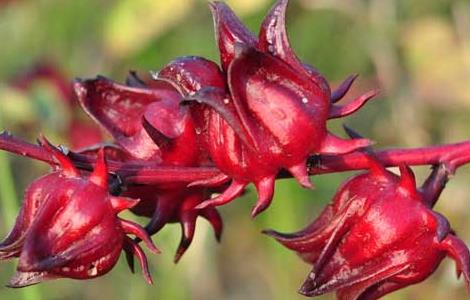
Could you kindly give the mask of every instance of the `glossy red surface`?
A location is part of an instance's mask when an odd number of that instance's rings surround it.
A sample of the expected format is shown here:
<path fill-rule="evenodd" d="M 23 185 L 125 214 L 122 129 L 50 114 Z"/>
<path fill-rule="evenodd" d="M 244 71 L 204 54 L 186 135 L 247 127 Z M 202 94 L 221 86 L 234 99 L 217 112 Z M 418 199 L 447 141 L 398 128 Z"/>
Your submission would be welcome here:
<path fill-rule="evenodd" d="M 50 279 L 64 277 L 79 279 L 87 279 L 103 275 L 115 265 L 125 244 L 135 247 L 141 248 L 131 240 L 126 238 L 126 234 L 132 234 L 144 240 L 151 250 L 158 253 L 158 249 L 154 246 L 144 229 L 137 224 L 118 218 L 117 214 L 121 211 L 135 206 L 139 201 L 138 199 L 111 196 L 108 191 L 108 173 L 104 157 L 104 151 L 100 151 L 94 171 L 87 176 L 83 176 L 66 156 L 43 138 L 40 143 L 55 157 L 61 167 L 53 172 L 38 179 L 30 185 L 26 192 L 23 206 L 13 229 L 9 235 L 0 245 L 0 260 L 19 257 L 17 272 L 8 284 L 13 287 L 22 287 Z M 147 281 L 152 282 L 146 266 L 147 264 L 145 256 L 139 256 Z"/>
<path fill-rule="evenodd" d="M 447 255 L 456 261 L 458 274 L 463 274 L 468 286 L 470 279 L 470 252 L 456 235 L 445 218 L 432 209 L 449 177 L 460 166 L 470 161 L 470 141 L 411 149 L 394 149 L 374 152 L 369 146 L 370 142 L 346 127 L 351 139 L 338 138 L 327 130 L 327 120 L 352 115 L 379 92 L 372 90 L 343 105 L 337 104 L 347 93 L 358 75 L 348 77 L 332 92 L 326 79 L 313 67 L 301 61 L 290 46 L 285 25 L 288 0 L 278 0 L 262 22 L 258 37 L 251 33 L 227 5 L 219 1 L 211 4 L 222 66 L 204 58 L 192 56 L 177 58 L 154 74 L 152 80 L 143 81 L 132 71 L 123 85 L 103 77 L 75 81 L 73 87 L 83 110 L 113 137 L 111 144 L 98 143 L 79 152 L 65 153 L 41 138 L 39 147 L 17 139 L 6 132 L 0 134 L 0 148 L 18 154 L 50 163 L 56 169 L 32 183 L 26 191 L 22 208 L 11 233 L 0 245 L 0 260 L 19 257 L 17 272 L 10 282 L 11 287 L 20 287 L 59 277 L 86 279 L 102 275 L 111 270 L 123 249 L 132 271 L 137 257 L 147 281 L 151 282 L 145 254 L 139 244 L 140 240 L 157 253 L 149 236 L 157 233 L 168 223 L 181 223 L 182 237 L 174 259 L 176 263 L 191 244 L 199 215 L 210 222 L 218 240 L 222 231 L 222 219 L 215 207 L 229 202 L 241 195 L 248 184 L 253 183 L 258 191 L 258 200 L 252 211 L 253 217 L 265 210 L 272 201 L 276 178 L 294 177 L 303 187 L 312 188 L 309 175 L 354 170 L 370 169 L 365 173 L 354 176 L 341 186 L 333 200 L 313 223 L 300 232 L 289 234 L 266 231 L 285 246 L 297 252 L 313 269 L 299 292 L 305 295 L 314 296 L 336 291 L 338 299 L 376 299 L 393 291 L 426 279 Z M 432 165 L 435 169 L 418 190 L 409 165 Z M 119 218 L 116 214 L 126 209 L 151 219 L 145 227 Z M 33 76 L 49 76 L 64 95 L 71 92 L 53 70 L 39 69 Z M 383 166 L 400 166 L 400 177 L 388 171 Z M 27 75 L 24 82 L 16 83 L 19 88 L 26 88 L 30 79 Z M 77 126 L 77 130 L 86 131 L 86 127 Z"/>
<path fill-rule="evenodd" d="M 79 81 L 75 82 L 75 88 L 81 103 L 84 108 L 97 122 L 111 133 L 119 147 L 114 150 L 126 153 L 114 155 L 115 159 L 125 161 L 129 159 L 157 162 L 161 166 L 197 166 L 209 163 L 208 159 L 202 150 L 201 140 L 187 107 L 181 105 L 182 95 L 186 86 L 191 87 L 197 83 L 179 75 L 180 69 L 188 65 L 194 59 L 189 57 L 177 61 L 172 66 L 161 71 L 162 76 L 175 76 L 183 79 L 177 89 L 163 80 L 145 82 L 131 72 L 125 85 L 120 85 L 102 77 L 93 80 Z M 171 183 L 163 185 L 128 186 L 122 195 L 142 200 L 131 210 L 136 214 L 149 217 L 150 221 L 145 228 L 150 235 L 156 234 L 166 223 L 179 222 L 182 228 L 182 238 L 175 257 L 175 263 L 179 260 L 191 243 L 194 235 L 197 216 L 203 216 L 213 225 L 217 239 L 219 239 L 223 228 L 220 214 L 213 208 L 199 210 L 194 208 L 210 195 L 207 188 L 186 188 L 186 183 Z M 202 77 L 211 74 L 206 68 L 211 68 L 210 64 L 198 63 L 197 67 Z M 132 266 L 132 260 L 128 257 L 129 262 Z"/>
<path fill-rule="evenodd" d="M 314 68 L 304 65 L 296 56 L 288 42 L 285 26 L 285 13 L 288 1 L 278 1 L 266 17 L 261 28 L 259 39 L 249 32 L 226 4 L 217 1 L 211 5 L 222 64 L 223 73 L 218 70 L 215 64 L 209 73 L 203 66 L 208 62 L 203 59 L 193 59 L 189 65 L 173 63 L 160 72 L 159 76 L 171 81 L 177 86 L 184 86 L 188 94 L 186 97 L 203 105 L 203 109 L 194 104 L 192 113 L 206 140 L 206 146 L 212 160 L 219 169 L 232 179 L 230 187 L 219 196 L 198 206 L 200 208 L 225 204 L 239 196 L 247 184 L 254 183 L 259 195 L 257 203 L 251 212 L 254 217 L 268 207 L 272 199 L 275 178 L 280 169 L 286 169 L 305 187 L 311 187 L 307 172 L 306 162 L 309 155 L 320 153 L 338 154 L 350 152 L 370 144 L 366 139 L 343 140 L 327 132 L 326 123 L 328 118 L 339 117 L 352 113 L 373 96 L 370 94 L 343 107 L 334 106 L 330 101 L 330 89 L 325 79 Z M 351 79 L 334 95 L 339 98 L 344 95 L 352 82 Z M 200 74 L 212 74 L 211 79 L 218 78 L 227 84 L 213 84 Z M 165 69 L 174 69 L 177 64 L 180 72 L 167 77 Z M 186 82 L 199 82 L 188 90 Z M 196 66 L 201 61 L 201 68 Z"/>
<path fill-rule="evenodd" d="M 272 231 L 266 232 L 288 248 L 297 252 L 304 260 L 313 265 L 313 269 L 300 290 L 303 295 L 314 296 L 335 291 L 339 299 L 376 299 L 393 291 L 424 280 L 433 273 L 443 259 L 448 256 L 455 260 L 458 274 L 463 273 L 466 284 L 470 285 L 470 252 L 463 242 L 455 235 L 446 219 L 438 213 L 432 210 L 432 202 L 428 201 L 432 193 L 439 194 L 441 190 L 435 190 L 428 184 L 418 192 L 412 170 L 405 166 L 400 167 L 401 177 L 393 174 L 371 159 L 370 171 L 351 178 L 341 186 L 331 202 L 314 222 L 302 231 L 292 234 L 282 234 Z M 433 180 L 437 173 L 433 173 L 428 181 Z"/>

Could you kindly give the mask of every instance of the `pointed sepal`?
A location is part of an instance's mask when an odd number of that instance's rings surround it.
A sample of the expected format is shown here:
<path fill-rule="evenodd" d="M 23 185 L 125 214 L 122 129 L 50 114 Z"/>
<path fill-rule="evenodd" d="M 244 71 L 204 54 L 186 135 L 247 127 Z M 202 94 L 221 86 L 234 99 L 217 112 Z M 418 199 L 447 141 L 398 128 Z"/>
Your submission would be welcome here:
<path fill-rule="evenodd" d="M 114 210 L 118 213 L 124 210 L 132 208 L 136 206 L 140 201 L 140 199 L 136 199 L 127 197 L 117 196 L 111 196 L 110 199 L 110 203 Z"/>
<path fill-rule="evenodd" d="M 307 164 L 306 160 L 299 163 L 287 169 L 294 177 L 301 186 L 308 189 L 313 189 L 313 185 L 308 174 Z"/>
<path fill-rule="evenodd" d="M 120 223 L 123 229 L 123 231 L 127 234 L 132 234 L 134 235 L 143 241 L 149 249 L 151 251 L 155 254 L 160 254 L 161 252 L 155 245 L 145 230 L 141 226 L 136 223 L 126 220 L 120 219 Z"/>
<path fill-rule="evenodd" d="M 417 194 L 416 183 L 415 177 L 413 172 L 409 166 L 401 164 L 399 167 L 400 172 L 399 191 L 411 195 L 415 195 Z"/>
<path fill-rule="evenodd" d="M 209 207 L 204 209 L 200 211 L 200 213 L 202 217 L 206 219 L 211 225 L 214 231 L 215 237 L 218 242 L 220 242 L 223 230 L 223 223 L 222 218 L 220 214 L 215 208 Z"/>
<path fill-rule="evenodd" d="M 181 240 L 176 252 L 174 259 L 174 264 L 178 263 L 191 244 L 194 237 L 197 216 L 194 211 L 186 211 L 181 214 L 181 218 L 180 223 L 181 221 L 182 235 Z"/>
<path fill-rule="evenodd" d="M 242 43 L 254 47 L 257 43 L 257 39 L 243 24 L 231 9 L 224 2 L 216 1 L 210 4 L 210 8 L 213 16 L 216 38 L 219 48 L 221 63 L 224 70 L 226 70 L 233 59 L 235 55 L 234 45 L 237 43 Z"/>
<path fill-rule="evenodd" d="M 332 92 L 330 101 L 331 103 L 335 103 L 341 100 L 349 90 L 354 82 L 356 80 L 359 75 L 358 74 L 355 74 L 348 76 L 340 85 L 337 89 Z"/>
<path fill-rule="evenodd" d="M 98 153 L 94 169 L 89 178 L 89 180 L 98 186 L 104 188 L 102 189 L 107 189 L 108 187 L 108 173 L 106 161 L 105 156 L 104 148 L 101 148 L 98 152 Z"/>
<path fill-rule="evenodd" d="M 241 195 L 245 188 L 247 184 L 248 183 L 244 183 L 233 180 L 229 187 L 221 194 L 217 196 L 214 198 L 206 200 L 200 204 L 195 207 L 197 209 L 203 209 L 212 206 L 218 206 L 226 204 L 234 200 L 239 196 Z"/>
<path fill-rule="evenodd" d="M 328 133 L 323 142 L 319 153 L 326 154 L 344 154 L 366 147 L 370 146 L 372 142 L 367 139 L 358 139 L 346 140 L 338 137 L 330 133 Z"/>
<path fill-rule="evenodd" d="M 145 254 L 141 247 L 131 239 L 129 237 L 125 237 L 125 241 L 126 245 L 133 254 L 133 255 L 137 257 L 138 260 L 142 270 L 143 275 L 148 284 L 152 285 L 153 281 L 151 275 L 149 271 L 149 267 L 146 255 Z"/>
<path fill-rule="evenodd" d="M 258 193 L 258 198 L 256 204 L 252 210 L 251 215 L 253 218 L 268 208 L 272 201 L 274 193 L 275 177 L 266 177 L 255 183 L 256 188 Z"/>
<path fill-rule="evenodd" d="M 344 117 L 350 115 L 358 110 L 363 106 L 370 100 L 374 98 L 379 92 L 378 90 L 372 90 L 360 96 L 346 104 L 341 106 L 337 105 L 331 105 L 328 118 L 331 119 Z"/>
<path fill-rule="evenodd" d="M 74 165 L 70 159 L 61 151 L 49 142 L 47 138 L 43 135 L 41 134 L 38 140 L 41 146 L 45 148 L 57 161 L 59 165 L 61 170 L 66 176 L 71 177 L 78 177 L 80 176 L 79 172 Z"/>

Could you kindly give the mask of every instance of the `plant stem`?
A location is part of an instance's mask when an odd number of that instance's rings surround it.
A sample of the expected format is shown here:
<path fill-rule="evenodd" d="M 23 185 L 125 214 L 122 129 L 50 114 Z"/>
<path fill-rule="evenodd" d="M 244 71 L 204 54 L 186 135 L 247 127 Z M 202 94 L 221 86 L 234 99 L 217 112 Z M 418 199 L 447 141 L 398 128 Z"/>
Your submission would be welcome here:
<path fill-rule="evenodd" d="M 162 166 L 153 162 L 137 160 L 125 161 L 119 161 L 108 159 L 107 162 L 110 172 L 118 175 L 125 184 L 145 184 L 186 183 L 202 180 L 207 180 L 222 174 L 216 167 L 186 167 Z M 449 164 L 449 168 L 453 171 L 462 165 L 470 162 L 470 140 L 463 142 L 416 148 L 401 148 L 378 151 L 374 153 L 375 157 L 387 167 L 396 166 L 403 164 L 411 166 Z M 366 154 L 362 152 L 355 152 L 343 155 L 312 155 L 307 163 L 309 174 L 313 175 L 365 169 L 369 168 L 369 160 Z M 43 147 L 20 140 L 5 132 L 0 135 L 0 149 L 20 155 L 43 161 L 53 165 L 57 164 L 53 157 Z M 95 157 L 72 152 L 68 152 L 68 156 L 79 169 L 90 170 L 95 162 Z M 292 177 L 288 172 L 280 172 L 278 178 L 288 178 Z"/>
<path fill-rule="evenodd" d="M 389 149 L 375 152 L 374 155 L 385 167 L 397 166 L 404 164 L 409 166 L 424 165 L 437 165 L 443 163 L 450 163 L 453 170 L 461 166 L 470 162 L 470 141 L 463 141 L 465 142 L 438 145 L 416 148 L 405 148 Z M 310 163 L 309 173 L 313 175 L 318 174 L 330 173 L 355 170 L 367 169 L 369 165 L 369 161 L 366 154 L 359 152 L 355 152 L 343 155 L 312 157 Z"/>

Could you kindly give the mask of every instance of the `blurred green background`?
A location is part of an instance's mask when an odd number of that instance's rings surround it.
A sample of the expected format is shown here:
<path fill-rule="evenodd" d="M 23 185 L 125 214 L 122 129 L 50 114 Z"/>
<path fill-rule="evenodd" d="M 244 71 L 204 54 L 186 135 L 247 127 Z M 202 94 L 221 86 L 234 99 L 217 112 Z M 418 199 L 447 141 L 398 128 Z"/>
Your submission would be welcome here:
<path fill-rule="evenodd" d="M 377 142 L 376 148 L 419 146 L 470 139 L 470 0 L 292 0 L 288 12 L 288 28 L 292 45 L 303 60 L 316 66 L 334 86 L 352 72 L 362 75 L 346 98 L 351 98 L 372 88 L 381 87 L 382 93 L 380 97 L 346 120 L 347 124 Z M 32 141 L 42 131 L 56 143 L 68 143 L 64 130 L 71 114 L 60 100 L 56 88 L 46 82 L 37 82 L 25 93 L 10 87 L 11 80 L 42 60 L 53 62 L 70 78 L 103 75 L 122 82 L 129 70 L 136 70 L 144 74 L 150 70 L 157 70 L 176 56 L 197 55 L 219 61 L 207 1 L 195 0 L 102 0 L 62 1 L 58 0 L 14 1 L 0 1 L 0 127 L 7 128 L 17 136 Z M 172 263 L 173 254 L 179 241 L 180 229 L 178 225 L 167 226 L 154 239 L 164 254 L 157 256 L 149 255 L 155 286 L 147 286 L 139 272 L 133 276 L 127 269 L 124 259 L 106 276 L 90 281 L 59 280 L 20 290 L 0 287 L 0 299 L 186 299 L 257 299 L 305 299 L 295 293 L 310 268 L 293 254 L 259 232 L 266 227 L 286 232 L 298 230 L 315 217 L 330 198 L 341 181 L 351 174 L 334 174 L 314 178 L 316 189 L 312 191 L 303 190 L 294 182 L 285 179 L 277 184 L 275 199 L 270 209 L 255 220 L 250 220 L 249 211 L 255 199 L 252 189 L 244 198 L 221 208 L 225 223 L 225 230 L 221 245 L 216 245 L 207 222 L 199 220 L 194 243 L 178 265 Z M 35 178 L 48 170 L 46 165 L 0 152 L 0 234 L 5 235 L 13 222 L 21 201 L 22 190 Z M 470 167 L 460 169 L 443 194 L 437 209 L 447 216 L 460 236 L 470 244 Z M 385 299 L 468 299 L 463 282 L 456 279 L 453 262 L 446 259 L 435 274 L 425 282 L 396 293 Z M 252 31 L 257 32 L 262 19 L 273 0 L 234 0 L 227 1 Z M 14 270 L 14 262 L 0 264 L 0 285 L 7 283 Z M 330 122 L 331 130 L 341 135 L 341 122 Z M 421 181 L 426 175 L 428 168 L 415 168 Z M 328 295 L 318 299 L 333 299 L 333 295 Z"/>

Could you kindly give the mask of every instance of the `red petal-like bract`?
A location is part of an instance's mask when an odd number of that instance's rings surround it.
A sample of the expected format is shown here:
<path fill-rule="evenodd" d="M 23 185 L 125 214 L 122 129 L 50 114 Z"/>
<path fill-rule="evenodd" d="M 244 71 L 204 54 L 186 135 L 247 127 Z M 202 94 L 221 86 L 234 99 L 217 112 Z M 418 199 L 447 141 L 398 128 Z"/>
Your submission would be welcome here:
<path fill-rule="evenodd" d="M 108 192 L 108 173 L 102 149 L 98 155 L 98 159 L 93 172 L 85 178 L 62 152 L 50 144 L 46 139 L 42 137 L 41 144 L 58 161 L 60 168 L 32 183 L 26 192 L 23 206 L 11 233 L 0 245 L 0 259 L 19 257 L 17 272 L 10 282 L 10 287 L 21 287 L 37 283 L 49 279 L 64 277 L 76 279 L 88 279 L 103 275 L 109 271 L 115 264 L 125 243 L 131 243 L 125 239 L 126 234 L 132 234 L 144 240 L 151 250 L 158 254 L 158 250 L 153 244 L 144 229 L 137 224 L 117 218 L 117 214 L 121 211 L 135 206 L 139 200 L 128 198 L 111 196 Z M 150 283 L 150 276 L 145 274 Z M 145 260 L 145 256 L 139 258 Z"/>
<path fill-rule="evenodd" d="M 179 95 L 172 89 L 163 87 L 159 89 L 138 88 L 125 86 L 117 84 L 103 77 L 99 77 L 95 79 L 83 81 L 79 80 L 75 80 L 74 87 L 80 103 L 86 112 L 101 125 L 110 132 L 118 144 L 135 157 L 142 159 L 158 159 L 161 155 L 159 147 L 155 144 L 148 132 L 143 128 L 143 116 L 147 111 L 148 106 L 155 102 L 164 101 L 171 105 L 172 102 L 179 102 Z"/>
<path fill-rule="evenodd" d="M 235 44 L 240 43 L 250 46 L 256 46 L 257 42 L 257 38 L 249 31 L 230 8 L 223 2 L 217 1 L 209 4 L 214 18 L 214 26 L 216 33 L 216 37 L 219 48 L 222 68 L 226 70 L 235 56 Z"/>
<path fill-rule="evenodd" d="M 295 251 L 306 261 L 313 265 L 313 269 L 299 292 L 308 296 L 316 296 L 333 291 L 337 292 L 338 299 L 347 300 L 364 299 L 376 299 L 393 291 L 424 280 L 434 272 L 444 257 L 448 256 L 456 261 L 458 274 L 463 273 L 466 284 L 470 285 L 470 252 L 463 242 L 457 238 L 444 217 L 432 210 L 430 204 L 423 195 L 427 191 L 416 189 L 414 175 L 407 166 L 400 166 L 401 176 L 397 176 L 382 167 L 372 159 L 370 172 L 354 176 L 341 186 L 332 201 L 315 221 L 305 229 L 293 234 L 282 234 L 272 231 L 266 231 L 285 246 Z"/>

